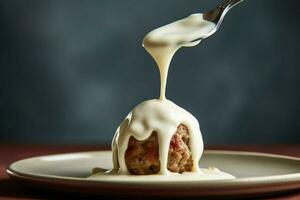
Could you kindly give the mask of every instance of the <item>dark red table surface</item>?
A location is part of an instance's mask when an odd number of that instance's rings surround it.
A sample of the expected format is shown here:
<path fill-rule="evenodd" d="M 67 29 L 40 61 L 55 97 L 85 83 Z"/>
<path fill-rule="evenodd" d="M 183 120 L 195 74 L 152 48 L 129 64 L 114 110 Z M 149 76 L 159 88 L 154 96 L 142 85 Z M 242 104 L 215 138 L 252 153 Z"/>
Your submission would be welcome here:
<path fill-rule="evenodd" d="M 108 148 L 101 146 L 91 146 L 69 145 L 44 145 L 4 144 L 0 144 L 0 199 L 19 199 L 23 200 L 28 199 L 73 199 L 79 196 L 71 196 L 71 194 L 63 193 L 56 193 L 52 191 L 44 191 L 28 187 L 21 185 L 16 182 L 11 180 L 6 173 L 6 169 L 8 165 L 17 160 L 34 156 L 50 154 L 85 151 L 102 150 Z M 206 149 L 236 150 L 253 151 L 258 152 L 273 153 L 292 156 L 300 157 L 300 145 L 254 145 L 252 146 L 225 146 L 207 147 Z M 300 190 L 295 192 L 286 194 L 282 194 L 278 196 L 273 196 L 264 199 L 289 200 L 300 200 Z M 112 197 L 98 197 L 98 199 L 117 199 Z"/>

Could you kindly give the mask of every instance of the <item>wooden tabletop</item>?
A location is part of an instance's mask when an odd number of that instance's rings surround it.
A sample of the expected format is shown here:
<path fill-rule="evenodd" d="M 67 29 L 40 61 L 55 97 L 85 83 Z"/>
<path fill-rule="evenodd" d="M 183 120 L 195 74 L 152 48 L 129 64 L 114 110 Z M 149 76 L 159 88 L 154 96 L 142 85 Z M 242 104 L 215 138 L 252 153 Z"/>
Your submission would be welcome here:
<path fill-rule="evenodd" d="M 107 147 L 99 146 L 84 146 L 74 145 L 70 146 L 66 145 L 30 145 L 5 144 L 0 144 L 0 199 L 7 199 L 11 200 L 16 199 L 22 200 L 35 199 L 65 199 L 70 198 L 75 199 L 79 196 L 69 196 L 72 194 L 62 193 L 55 193 L 52 191 L 44 191 L 22 186 L 15 182 L 10 180 L 6 172 L 8 165 L 17 160 L 34 156 L 49 154 L 60 153 L 87 151 L 100 150 L 107 149 Z M 254 145 L 252 146 L 222 146 L 208 147 L 205 149 L 233 150 L 240 150 L 260 152 L 281 154 L 293 156 L 300 157 L 300 145 Z M 300 189 L 299 191 L 282 195 L 269 197 L 264 199 L 285 200 L 300 200 Z M 99 199 L 107 199 L 109 198 L 102 197 Z"/>

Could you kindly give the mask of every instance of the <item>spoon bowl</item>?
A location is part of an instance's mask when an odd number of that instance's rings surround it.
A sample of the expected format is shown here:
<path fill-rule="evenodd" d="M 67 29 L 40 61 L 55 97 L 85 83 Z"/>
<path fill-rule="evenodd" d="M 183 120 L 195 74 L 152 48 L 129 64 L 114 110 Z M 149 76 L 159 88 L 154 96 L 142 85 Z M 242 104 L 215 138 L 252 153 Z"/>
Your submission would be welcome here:
<path fill-rule="evenodd" d="M 202 40 L 210 36 L 216 32 L 220 26 L 227 12 L 233 7 L 238 4 L 242 2 L 244 0 L 227 0 L 215 8 L 205 13 L 203 13 L 203 19 L 207 21 L 213 22 L 213 23 L 217 25 L 208 33 L 200 38 L 195 39 L 191 41 L 191 43 L 196 44 L 200 42 Z"/>

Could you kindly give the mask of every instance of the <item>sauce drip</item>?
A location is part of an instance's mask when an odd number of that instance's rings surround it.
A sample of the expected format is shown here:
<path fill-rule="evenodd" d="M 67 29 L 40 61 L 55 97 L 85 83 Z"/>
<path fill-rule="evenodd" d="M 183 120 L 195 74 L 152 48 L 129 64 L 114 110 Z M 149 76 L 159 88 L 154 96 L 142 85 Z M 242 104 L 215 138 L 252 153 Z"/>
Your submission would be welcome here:
<path fill-rule="evenodd" d="M 121 174 L 129 174 L 125 161 L 125 155 L 128 145 L 129 138 L 132 136 L 139 140 L 146 140 L 155 130 L 158 134 L 160 169 L 159 174 L 169 174 L 167 167 L 169 144 L 172 137 L 175 132 L 178 125 L 183 124 L 188 127 L 190 135 L 190 145 L 193 161 L 193 167 L 192 172 L 200 172 L 198 163 L 203 152 L 203 142 L 198 121 L 194 116 L 182 108 L 170 101 L 166 99 L 166 86 L 169 67 L 172 58 L 178 49 L 182 47 L 189 47 L 197 45 L 200 41 L 194 41 L 204 36 L 210 32 L 215 27 L 214 23 L 204 20 L 202 14 L 194 14 L 183 19 L 158 28 L 152 31 L 145 36 L 143 41 L 143 45 L 147 51 L 154 59 L 159 69 L 161 82 L 160 95 L 159 99 L 148 100 L 136 106 L 127 116 L 116 131 L 112 144 L 114 172 Z"/>

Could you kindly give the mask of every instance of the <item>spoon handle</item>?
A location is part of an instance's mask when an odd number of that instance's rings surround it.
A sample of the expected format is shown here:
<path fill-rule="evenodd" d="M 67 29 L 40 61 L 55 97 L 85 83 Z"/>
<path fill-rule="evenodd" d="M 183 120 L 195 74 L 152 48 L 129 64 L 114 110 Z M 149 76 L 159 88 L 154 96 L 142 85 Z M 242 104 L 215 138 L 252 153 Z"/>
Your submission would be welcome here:
<path fill-rule="evenodd" d="M 222 21 L 226 13 L 234 6 L 242 2 L 244 0 L 227 0 L 212 10 L 204 14 L 203 18 L 209 21 L 213 22 L 218 25 L 217 26 L 216 29 L 218 28 Z"/>
<path fill-rule="evenodd" d="M 226 9 L 228 10 L 232 8 L 234 6 L 242 2 L 244 0 L 229 0 L 225 1 L 221 4 L 218 6 L 224 10 Z"/>

